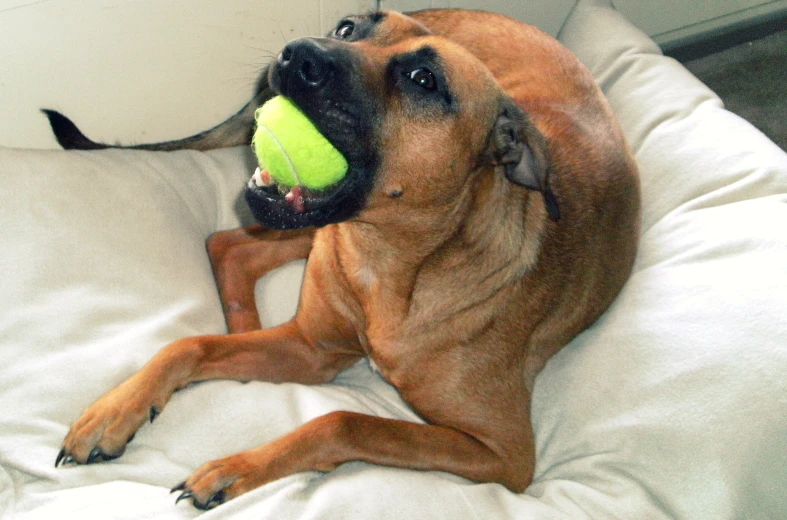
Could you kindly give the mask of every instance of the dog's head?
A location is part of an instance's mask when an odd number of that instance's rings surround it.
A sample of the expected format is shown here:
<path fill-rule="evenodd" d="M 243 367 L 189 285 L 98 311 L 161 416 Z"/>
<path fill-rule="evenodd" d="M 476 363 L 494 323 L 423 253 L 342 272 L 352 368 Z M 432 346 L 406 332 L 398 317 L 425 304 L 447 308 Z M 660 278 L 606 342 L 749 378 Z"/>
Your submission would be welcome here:
<path fill-rule="evenodd" d="M 304 191 L 304 204 L 288 203 L 276 187 L 248 187 L 246 197 L 255 216 L 265 227 L 292 228 L 338 223 L 397 203 L 416 207 L 449 206 L 466 187 L 470 175 L 486 170 L 519 188 L 543 191 L 551 216 L 557 219 L 557 207 L 548 185 L 549 162 L 543 137 L 516 104 L 505 94 L 485 65 L 463 47 L 431 34 L 424 25 L 399 13 L 383 12 L 343 19 L 327 38 L 300 38 L 287 45 L 269 69 L 269 83 L 274 90 L 291 99 L 349 162 L 349 172 L 339 184 L 323 192 Z"/>

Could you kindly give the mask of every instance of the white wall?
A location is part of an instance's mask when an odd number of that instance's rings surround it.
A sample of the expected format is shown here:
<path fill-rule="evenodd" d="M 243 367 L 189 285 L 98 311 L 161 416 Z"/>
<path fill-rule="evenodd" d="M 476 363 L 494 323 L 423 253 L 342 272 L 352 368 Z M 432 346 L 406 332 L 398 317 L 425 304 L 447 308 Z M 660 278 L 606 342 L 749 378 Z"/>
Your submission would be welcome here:
<path fill-rule="evenodd" d="M 742 23 L 784 11 L 787 7 L 787 0 L 616 0 L 612 0 L 615 7 L 637 26 L 661 44 L 669 44 L 701 34 L 707 33 L 733 24 Z"/>
<path fill-rule="evenodd" d="M 89 136 L 102 141 L 143 142 L 181 137 L 218 123 L 243 105 L 250 95 L 257 73 L 289 40 L 300 36 L 325 34 L 343 15 L 370 10 L 374 5 L 374 0 L 299 0 L 290 2 L 237 0 L 0 0 L 0 146 L 56 148 L 43 115 L 38 110 L 43 107 L 58 109 L 74 119 Z"/>
<path fill-rule="evenodd" d="M 0 0 L 0 147 L 58 148 L 39 108 L 53 108 L 71 117 L 92 140 L 129 144 L 159 141 L 187 136 L 217 124 L 240 108 L 249 97 L 259 71 L 288 41 L 304 35 L 324 35 L 343 15 L 375 9 L 376 0 L 305 0 L 277 1 L 225 0 Z M 576 0 L 445 0 L 384 0 L 383 8 L 403 10 L 433 6 L 471 7 L 494 10 L 528 21 L 555 35 L 573 6 Z"/>
<path fill-rule="evenodd" d="M 536 26 L 552 35 L 556 36 L 576 2 L 576 0 L 383 0 L 382 4 L 384 8 L 402 11 L 408 11 L 429 8 L 448 7 L 487 10 L 507 15 Z"/>
<path fill-rule="evenodd" d="M 259 71 L 288 40 L 301 36 L 325 34 L 342 15 L 374 9 L 376 0 L 297 0 L 283 1 L 219 0 L 0 0 L 0 146 L 47 148 L 57 147 L 39 108 L 56 108 L 74 119 L 91 138 L 112 142 L 137 143 L 179 138 L 219 123 L 245 103 Z M 787 8 L 787 0 L 614 0 L 614 5 L 659 42 L 667 42 Z M 576 0 L 381 0 L 384 8 L 407 10 L 441 6 L 479 8 L 501 12 L 534 24 L 554 35 L 558 32 Z"/>

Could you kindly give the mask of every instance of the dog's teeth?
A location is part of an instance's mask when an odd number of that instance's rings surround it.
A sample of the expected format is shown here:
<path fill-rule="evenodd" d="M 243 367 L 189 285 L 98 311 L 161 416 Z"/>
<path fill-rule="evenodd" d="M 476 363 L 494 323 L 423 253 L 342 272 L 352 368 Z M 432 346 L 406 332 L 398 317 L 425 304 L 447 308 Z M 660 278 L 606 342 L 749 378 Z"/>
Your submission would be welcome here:
<path fill-rule="evenodd" d="M 249 183 L 249 187 L 266 187 L 270 186 L 274 182 L 270 174 L 267 170 L 263 170 L 258 166 L 256 170 Z"/>
<path fill-rule="evenodd" d="M 250 189 L 253 188 L 258 185 L 257 181 L 259 172 L 260 172 L 259 168 L 258 167 L 254 174 L 249 180 L 247 184 Z"/>
<path fill-rule="evenodd" d="M 301 186 L 295 186 L 285 195 L 285 199 L 292 207 L 296 213 L 301 213 L 305 212 L 305 202 L 303 192 Z"/>

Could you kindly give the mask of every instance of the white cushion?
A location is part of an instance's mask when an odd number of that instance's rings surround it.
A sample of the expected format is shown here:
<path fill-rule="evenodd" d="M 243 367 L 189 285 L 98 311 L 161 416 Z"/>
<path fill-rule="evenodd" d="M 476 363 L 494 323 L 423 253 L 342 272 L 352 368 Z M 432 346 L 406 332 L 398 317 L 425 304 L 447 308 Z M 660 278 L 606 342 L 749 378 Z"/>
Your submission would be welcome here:
<path fill-rule="evenodd" d="M 554 358 L 539 379 L 536 414 L 540 459 L 539 480 L 529 492 L 578 518 L 594 518 L 767 519 L 787 517 L 783 486 L 787 479 L 787 384 L 787 204 L 787 155 L 747 122 L 723 109 L 721 101 L 677 62 L 660 54 L 657 46 L 603 2 L 581 1 L 561 33 L 561 40 L 587 64 L 610 99 L 636 155 L 641 172 L 643 192 L 643 235 L 634 274 L 620 297 L 602 320 Z"/>
<path fill-rule="evenodd" d="M 538 455 L 537 479 L 525 494 L 516 495 L 495 484 L 473 484 L 447 473 L 409 471 L 351 462 L 328 474 L 304 473 L 259 488 L 207 514 L 222 518 L 568 518 L 770 519 L 787 517 L 783 486 L 787 479 L 787 385 L 787 204 L 787 156 L 746 122 L 723 110 L 720 100 L 605 3 L 582 0 L 565 26 L 560 37 L 590 67 L 609 97 L 635 150 L 642 174 L 644 209 L 641 249 L 632 278 L 609 312 L 552 360 L 537 380 L 533 409 Z M 3 518 L 181 518 L 197 516 L 197 511 L 182 502 L 176 508 L 168 491 L 205 461 L 262 444 L 321 414 L 338 409 L 416 420 L 394 391 L 361 361 L 329 386 L 210 381 L 178 392 L 153 426 L 144 426 L 121 459 L 97 465 L 54 469 L 54 460 L 70 422 L 92 401 L 134 372 L 167 342 L 188 335 L 223 332 L 224 324 L 203 241 L 211 232 L 249 222 L 238 194 L 253 168 L 247 149 L 208 152 L 44 152 L 0 149 L 0 238 L 0 512 Z M 258 298 L 267 326 L 284 320 L 294 312 L 302 263 L 288 267 L 258 284 Z"/>

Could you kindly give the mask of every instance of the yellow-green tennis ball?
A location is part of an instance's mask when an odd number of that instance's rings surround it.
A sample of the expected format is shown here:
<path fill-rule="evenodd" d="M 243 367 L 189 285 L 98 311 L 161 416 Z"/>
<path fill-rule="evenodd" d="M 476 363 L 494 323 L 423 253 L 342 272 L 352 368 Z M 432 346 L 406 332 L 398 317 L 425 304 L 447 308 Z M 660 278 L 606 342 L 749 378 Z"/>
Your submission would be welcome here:
<path fill-rule="evenodd" d="M 257 124 L 252 143 L 261 169 L 269 172 L 272 178 L 282 185 L 289 187 L 302 186 L 316 190 L 322 190 L 335 184 L 344 177 L 348 169 L 348 163 L 342 154 L 323 136 L 306 116 L 288 99 L 282 96 L 276 96 L 265 103 L 254 113 Z"/>

